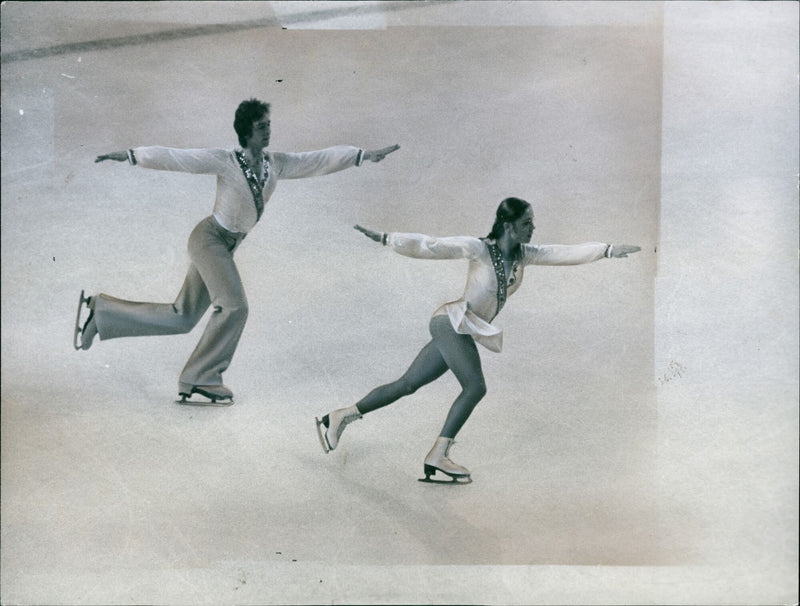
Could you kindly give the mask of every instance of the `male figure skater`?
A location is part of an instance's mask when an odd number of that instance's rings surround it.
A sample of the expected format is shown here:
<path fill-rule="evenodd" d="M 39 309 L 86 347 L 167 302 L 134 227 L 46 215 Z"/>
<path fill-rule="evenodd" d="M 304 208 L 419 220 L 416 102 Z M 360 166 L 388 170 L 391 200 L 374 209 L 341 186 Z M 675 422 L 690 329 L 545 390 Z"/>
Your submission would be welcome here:
<path fill-rule="evenodd" d="M 222 375 L 231 362 L 248 315 L 248 305 L 241 279 L 233 258 L 234 252 L 261 217 L 266 203 L 275 189 L 278 180 L 323 175 L 360 165 L 365 161 L 378 162 L 400 147 L 395 145 L 372 151 L 341 145 L 311 152 L 285 153 L 266 151 L 270 138 L 270 105 L 254 98 L 241 102 L 235 113 L 234 127 L 242 149 L 180 149 L 161 147 L 139 147 L 98 156 L 95 161 L 127 161 L 134 166 L 162 170 L 217 175 L 217 192 L 212 214 L 198 223 L 187 242 L 191 263 L 182 287 L 174 302 L 165 304 L 126 301 L 103 294 L 86 297 L 81 291 L 75 329 L 74 346 L 80 350 L 89 350 L 96 335 L 102 340 L 120 337 L 187 333 L 197 324 L 210 305 L 213 312 L 200 340 L 180 375 L 178 391 L 184 402 L 197 392 L 211 401 L 233 403 L 233 392 L 223 383 Z M 85 303 L 89 309 L 88 319 L 80 326 L 81 311 Z"/>

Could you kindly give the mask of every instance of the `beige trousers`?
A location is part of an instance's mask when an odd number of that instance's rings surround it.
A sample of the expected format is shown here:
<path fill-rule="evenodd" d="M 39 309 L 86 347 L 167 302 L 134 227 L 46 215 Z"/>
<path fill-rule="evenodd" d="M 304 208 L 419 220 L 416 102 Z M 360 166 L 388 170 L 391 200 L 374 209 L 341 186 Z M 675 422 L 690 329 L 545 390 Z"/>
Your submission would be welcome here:
<path fill-rule="evenodd" d="M 248 316 L 248 304 L 240 276 L 233 259 L 233 254 L 245 235 L 230 232 L 221 227 L 213 216 L 208 216 L 195 227 L 188 241 L 188 251 L 191 262 L 182 287 L 173 304 L 128 301 L 101 294 L 95 298 L 95 314 L 100 340 L 123 337 L 180 334 L 191 332 L 209 307 L 213 306 L 213 312 L 200 340 L 179 377 L 179 391 L 188 392 L 195 385 L 222 385 L 222 373 L 229 367 Z"/>

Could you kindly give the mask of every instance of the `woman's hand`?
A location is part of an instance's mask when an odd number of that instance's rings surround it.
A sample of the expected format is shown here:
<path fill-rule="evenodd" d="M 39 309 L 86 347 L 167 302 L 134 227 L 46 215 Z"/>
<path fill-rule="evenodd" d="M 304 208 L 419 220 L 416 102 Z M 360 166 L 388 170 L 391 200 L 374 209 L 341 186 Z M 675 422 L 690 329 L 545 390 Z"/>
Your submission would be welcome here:
<path fill-rule="evenodd" d="M 377 242 L 381 242 L 384 234 L 380 232 L 376 232 L 372 230 L 363 227 L 359 225 L 355 225 L 354 228 L 364 234 L 364 235 Z"/>
<path fill-rule="evenodd" d="M 378 162 L 384 159 L 388 155 L 399 149 L 401 147 L 397 144 L 377 150 L 365 151 L 363 155 L 363 160 L 366 161 Z"/>
<path fill-rule="evenodd" d="M 611 252 L 611 256 L 614 258 L 624 258 L 628 256 L 628 254 L 632 254 L 640 251 L 642 247 L 631 245 L 613 245 Z"/>
<path fill-rule="evenodd" d="M 124 161 L 128 161 L 128 155 L 127 151 L 121 151 L 117 152 L 113 152 L 106 154 L 100 155 L 95 159 L 95 163 L 101 162 L 107 160 L 112 160 L 120 162 Z"/>

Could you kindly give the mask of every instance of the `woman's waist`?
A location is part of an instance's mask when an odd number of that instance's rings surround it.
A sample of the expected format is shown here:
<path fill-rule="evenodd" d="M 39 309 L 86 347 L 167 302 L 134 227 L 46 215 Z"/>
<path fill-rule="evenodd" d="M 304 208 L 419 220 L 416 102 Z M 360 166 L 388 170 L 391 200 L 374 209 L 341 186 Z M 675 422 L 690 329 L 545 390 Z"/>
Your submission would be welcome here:
<path fill-rule="evenodd" d="M 442 317 L 447 317 L 455 331 L 460 334 L 467 334 L 471 336 L 478 342 L 492 351 L 498 352 L 502 351 L 502 330 L 492 325 L 489 321 L 472 310 L 471 305 L 466 301 L 462 299 L 444 304 L 434 313 L 433 318 Z"/>
<path fill-rule="evenodd" d="M 460 299 L 448 302 L 440 306 L 433 314 L 436 315 L 450 314 L 456 311 L 464 314 L 469 313 L 490 324 L 495 315 L 496 305 L 495 301 L 476 301 L 471 299 L 461 298 Z"/>
<path fill-rule="evenodd" d="M 491 324 L 496 315 L 494 307 L 489 305 L 481 306 L 476 307 L 472 302 L 464 299 L 449 302 L 442 305 L 434 312 L 433 317 L 444 315 L 448 315 L 455 325 L 464 325 L 465 322 L 476 327 L 480 327 L 480 331 L 486 331 L 493 332 L 497 329 Z"/>

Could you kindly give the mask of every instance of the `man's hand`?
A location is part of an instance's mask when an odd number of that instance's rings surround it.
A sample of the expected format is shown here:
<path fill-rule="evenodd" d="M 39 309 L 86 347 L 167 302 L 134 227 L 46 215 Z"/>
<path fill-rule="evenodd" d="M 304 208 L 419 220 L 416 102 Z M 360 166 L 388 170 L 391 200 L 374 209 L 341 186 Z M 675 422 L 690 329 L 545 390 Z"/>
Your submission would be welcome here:
<path fill-rule="evenodd" d="M 354 228 L 364 234 L 364 235 L 377 242 L 382 242 L 383 233 L 377 232 L 363 227 L 359 225 L 355 225 Z"/>
<path fill-rule="evenodd" d="M 112 160 L 120 162 L 128 160 L 128 156 L 127 151 L 120 151 L 118 152 L 113 152 L 106 154 L 100 155 L 95 159 L 95 163 L 101 162 L 107 160 Z"/>
<path fill-rule="evenodd" d="M 377 150 L 365 151 L 363 155 L 363 160 L 366 161 L 378 162 L 384 159 L 388 155 L 399 149 L 401 147 L 397 144 Z"/>

